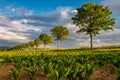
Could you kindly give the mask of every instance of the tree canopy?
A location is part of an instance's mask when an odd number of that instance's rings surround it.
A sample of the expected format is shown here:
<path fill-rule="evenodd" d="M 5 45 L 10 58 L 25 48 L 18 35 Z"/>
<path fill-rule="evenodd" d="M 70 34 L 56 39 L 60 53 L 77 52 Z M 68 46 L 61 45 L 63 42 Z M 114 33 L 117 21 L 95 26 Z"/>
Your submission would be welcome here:
<path fill-rule="evenodd" d="M 51 30 L 52 34 L 55 39 L 56 41 L 57 39 L 57 46 L 59 49 L 59 41 L 61 41 L 65 39 L 67 39 L 68 35 L 69 35 L 69 31 L 66 27 L 62 26 L 54 26 Z"/>
<path fill-rule="evenodd" d="M 31 41 L 28 43 L 30 47 L 34 47 L 35 43 L 34 45 L 34 41 Z"/>
<path fill-rule="evenodd" d="M 45 45 L 52 43 L 53 41 L 52 35 L 51 35 L 47 33 L 44 33 L 40 35 L 39 38 L 43 43 L 44 44 L 44 50 L 46 48 Z"/>
<path fill-rule="evenodd" d="M 38 38 L 34 40 L 34 43 L 37 48 L 40 44 L 42 44 L 41 40 Z"/>

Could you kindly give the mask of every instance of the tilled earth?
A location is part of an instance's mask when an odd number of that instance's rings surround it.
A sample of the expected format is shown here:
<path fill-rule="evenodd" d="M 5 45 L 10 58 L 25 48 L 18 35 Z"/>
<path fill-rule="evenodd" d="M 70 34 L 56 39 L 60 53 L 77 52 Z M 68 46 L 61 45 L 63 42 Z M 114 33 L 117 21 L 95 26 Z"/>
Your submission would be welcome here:
<path fill-rule="evenodd" d="M 106 64 L 106 65 L 98 67 L 96 70 L 96 72 L 95 70 L 91 76 L 91 80 L 114 80 L 115 79 L 117 75 L 115 71 L 115 68 L 113 64 Z M 1 65 L 0 66 L 0 80 L 11 80 L 11 78 L 9 74 L 10 69 L 14 68 L 15 67 L 11 64 L 9 63 L 5 63 Z M 26 71 L 23 70 L 20 76 L 19 80 L 31 80 L 29 75 L 28 75 Z M 42 71 L 38 71 L 38 72 L 37 76 L 35 80 L 48 80 L 43 76 L 42 76 L 40 72 Z"/>

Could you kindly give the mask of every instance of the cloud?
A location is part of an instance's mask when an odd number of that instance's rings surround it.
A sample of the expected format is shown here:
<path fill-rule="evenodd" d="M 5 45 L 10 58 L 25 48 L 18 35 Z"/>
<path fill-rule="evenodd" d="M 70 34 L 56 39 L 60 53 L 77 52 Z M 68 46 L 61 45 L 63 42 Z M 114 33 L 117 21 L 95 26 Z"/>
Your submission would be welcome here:
<path fill-rule="evenodd" d="M 74 15 L 75 11 L 73 8 L 69 7 L 59 7 L 54 11 L 50 11 L 52 12 L 43 13 L 45 14 L 40 16 L 34 15 L 32 15 L 24 17 L 21 16 L 17 17 L 13 17 L 9 18 L 12 20 L 16 20 L 19 21 L 24 20 L 24 22 L 21 22 L 24 24 L 25 21 L 28 26 L 29 25 L 36 26 L 39 28 L 40 27 L 44 28 L 43 31 L 44 32 L 50 32 L 51 27 L 58 25 L 65 25 L 70 22 L 73 22 L 71 20 L 71 16 Z M 26 20 L 28 21 L 26 22 L 25 20 Z"/>
<path fill-rule="evenodd" d="M 76 47 L 85 46 L 89 46 L 89 35 L 85 35 L 84 33 L 77 34 L 76 31 L 78 29 L 74 24 L 73 26 L 73 21 L 70 19 L 76 14 L 76 10 L 74 8 L 70 7 L 59 7 L 55 9 L 57 10 L 47 12 L 43 14 L 39 15 L 33 15 L 33 14 L 25 16 L 19 16 L 7 17 L 9 18 L 5 17 L 0 18 L 0 28 L 2 31 L 0 32 L 1 40 L 5 40 L 9 42 L 9 45 L 15 44 L 14 41 L 18 42 L 18 41 L 22 43 L 23 39 L 24 41 L 28 41 L 34 39 L 40 35 L 42 33 L 51 33 L 50 30 L 53 26 L 60 25 L 66 26 L 69 30 L 70 33 L 69 36 L 68 40 L 61 42 L 61 47 Z M 104 32 L 103 30 L 100 34 L 100 35 L 95 36 L 93 41 L 95 46 L 100 45 L 106 45 L 115 44 L 119 43 L 120 37 L 120 33 L 119 35 L 120 30 L 119 23 L 116 23 L 114 26 L 114 31 L 110 31 Z M 56 41 L 54 41 L 54 43 L 49 46 L 51 46 L 55 47 L 56 45 Z M 24 9 L 17 10 L 21 12 L 22 15 L 22 12 L 25 12 Z M 11 11 L 15 12 L 17 9 L 12 8 Z M 9 36 L 14 36 L 13 38 Z"/>
<path fill-rule="evenodd" d="M 3 16 L 0 16 L 0 39 L 5 40 L 14 40 L 12 41 L 16 40 L 20 41 L 18 40 L 24 40 L 27 38 L 22 35 L 18 35 L 17 32 L 18 30 L 18 32 L 22 30 L 22 27 L 17 27 L 20 26 L 20 23 L 15 21 L 11 21 L 7 18 Z M 7 23 L 7 24 L 6 25 L 6 23 Z M 12 30 L 12 31 L 11 32 L 11 30 Z"/>
<path fill-rule="evenodd" d="M 0 16 L 0 40 L 5 40 L 9 42 L 9 41 L 12 42 L 17 42 L 21 43 L 22 42 L 26 42 L 36 37 L 37 36 L 39 35 L 36 33 L 40 33 L 41 31 L 41 29 L 39 28 L 35 28 L 35 26 L 24 24 L 23 25 L 20 21 L 10 20 L 11 19 L 4 17 L 6 16 Z M 34 37 L 31 37 L 32 36 Z"/>
<path fill-rule="evenodd" d="M 0 47 L 11 47 L 9 46 L 12 45 L 21 44 L 18 42 L 7 40 L 0 40 L 0 42 L 1 46 Z"/>
<path fill-rule="evenodd" d="M 23 16 L 27 16 L 32 15 L 34 11 L 32 10 L 28 10 L 22 7 L 16 8 L 9 6 L 7 6 L 6 9 L 12 12 L 13 14 L 13 12 L 19 15 Z"/>
<path fill-rule="evenodd" d="M 19 14 L 23 16 L 27 16 L 32 15 L 33 11 L 34 10 L 26 10 L 25 8 L 21 7 L 20 8 L 16 8 L 15 11 L 19 13 Z M 12 10 L 14 10 L 13 8 Z"/>
<path fill-rule="evenodd" d="M 75 11 L 73 8 L 69 7 L 59 7 L 54 11 L 48 12 L 43 15 L 39 16 L 35 15 L 21 16 L 8 17 L 7 19 L 7 17 L 1 18 L 1 25 L 0 23 L 1 27 L 0 28 L 4 30 L 5 33 L 2 33 L 1 31 L 1 33 L 6 35 L 6 37 L 0 39 L 7 40 L 13 40 L 13 38 L 9 36 L 15 36 L 14 40 L 22 42 L 18 39 L 24 40 L 22 39 L 27 40 L 29 40 L 34 39 L 40 35 L 40 33 L 44 33 L 46 32 L 50 33 L 50 30 L 53 26 L 58 25 L 65 25 L 70 22 L 72 22 L 71 20 L 71 16 L 74 15 Z M 6 8 L 14 12 L 14 11 L 18 10 L 15 8 L 8 7 Z M 25 12 L 23 8 L 22 10 L 19 11 L 24 12 Z M 4 24 L 7 23 L 9 24 Z M 9 34 L 4 34 L 7 33 Z M 3 36 L 2 34 L 1 37 Z"/>

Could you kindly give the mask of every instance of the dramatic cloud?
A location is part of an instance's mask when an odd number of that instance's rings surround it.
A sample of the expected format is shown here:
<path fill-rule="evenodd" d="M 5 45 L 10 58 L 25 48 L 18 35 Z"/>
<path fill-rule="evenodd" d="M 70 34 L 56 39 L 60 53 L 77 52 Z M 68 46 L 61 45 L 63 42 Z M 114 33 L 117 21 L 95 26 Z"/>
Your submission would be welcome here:
<path fill-rule="evenodd" d="M 18 36 L 17 33 L 15 33 L 16 31 L 20 31 L 20 29 L 23 29 L 21 27 L 18 27 L 20 24 L 17 22 L 16 21 L 11 21 L 8 19 L 6 17 L 0 16 L 0 39 L 8 39 L 8 40 L 19 40 L 19 39 L 23 39 L 24 40 L 25 38 L 24 36 L 20 35 Z M 12 30 L 11 32 L 10 30 Z M 7 23 L 7 24 L 6 23 Z M 14 25 L 14 26 L 13 26 Z M 13 32 L 14 31 L 14 32 Z"/>
<path fill-rule="evenodd" d="M 42 33 L 50 33 L 50 30 L 53 26 L 60 25 L 66 26 L 70 31 L 69 37 L 68 40 L 61 42 L 61 47 L 76 47 L 85 46 L 89 46 L 89 36 L 84 34 L 84 33 L 77 34 L 76 31 L 78 29 L 74 24 L 73 26 L 73 21 L 70 19 L 76 14 L 76 10 L 71 7 L 59 7 L 54 11 L 49 12 L 39 15 L 32 15 L 32 12 L 28 11 L 28 12 L 29 13 L 25 12 L 28 10 L 24 10 L 24 8 L 9 8 L 9 7 L 7 8 L 13 12 L 20 12 L 21 15 L 23 14 L 26 16 L 20 16 L 6 17 L 0 17 L 0 30 L 1 28 L 0 35 L 0 43 L 3 42 L 5 41 L 3 41 L 4 39 L 7 43 L 3 44 L 3 43 L 1 44 L 6 46 L 10 45 L 9 46 L 16 43 L 21 42 L 28 41 L 34 39 L 40 35 Z M 120 24 L 116 23 L 114 27 L 114 31 L 106 31 L 108 32 L 101 31 L 100 35 L 95 36 L 93 41 L 95 46 L 99 45 L 103 45 L 118 44 L 120 39 L 120 33 L 119 35 L 120 29 L 119 24 L 120 26 Z M 49 46 L 55 47 L 56 45 L 56 40 L 54 43 Z M 31 15 L 25 15 L 28 14 L 28 13 Z M 101 3 L 105 3 L 105 0 L 104 2 Z M 8 45 L 7 44 L 8 43 Z"/>
<path fill-rule="evenodd" d="M 30 27 L 26 27 L 29 25 L 25 24 L 22 24 L 18 21 L 13 20 L 11 21 L 10 19 L 3 16 L 0 16 L 0 39 L 2 40 L 6 40 L 20 42 L 28 41 L 30 37 L 29 36 L 33 35 L 34 32 L 36 35 L 37 32 L 41 32 L 41 29 L 40 28 L 36 28 L 30 25 L 28 26 Z"/>
<path fill-rule="evenodd" d="M 75 10 L 70 7 L 59 7 L 54 11 L 50 11 L 52 12 L 43 13 L 45 14 L 40 16 L 34 15 L 23 17 L 12 17 L 9 19 L 17 21 L 21 21 L 22 24 L 25 24 L 33 26 L 37 26 L 39 28 L 40 27 L 44 28 L 42 32 L 50 32 L 51 27 L 58 25 L 65 25 L 69 23 L 71 24 L 72 23 L 71 19 L 71 15 L 72 17 L 75 13 Z"/>

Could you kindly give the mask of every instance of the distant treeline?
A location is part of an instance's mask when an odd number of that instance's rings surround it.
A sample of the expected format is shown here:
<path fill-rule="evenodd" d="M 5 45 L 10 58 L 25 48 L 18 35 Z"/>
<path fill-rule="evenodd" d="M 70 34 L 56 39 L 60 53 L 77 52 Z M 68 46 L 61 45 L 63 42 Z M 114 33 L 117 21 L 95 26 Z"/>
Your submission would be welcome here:
<path fill-rule="evenodd" d="M 78 14 L 74 15 L 74 17 L 70 18 L 73 20 L 73 24 L 75 24 L 78 28 L 76 32 L 77 33 L 86 33 L 84 34 L 89 35 L 90 43 L 90 47 L 92 50 L 93 46 L 93 37 L 101 33 L 99 32 L 102 31 L 112 30 L 114 29 L 113 26 L 114 25 L 116 21 L 115 19 L 111 17 L 112 12 L 109 7 L 105 7 L 104 5 L 100 4 L 96 4 L 92 2 L 90 2 L 88 3 L 83 4 L 83 6 L 80 6 L 82 7 L 76 9 L 77 13 Z M 31 48 L 35 47 L 38 48 L 38 46 L 42 44 L 44 45 L 44 49 L 46 49 L 46 45 L 53 43 L 53 41 L 56 40 L 57 42 L 57 48 L 61 47 L 60 46 L 60 41 L 61 41 L 68 38 L 69 32 L 69 31 L 66 27 L 59 25 L 57 26 L 53 26 L 53 27 L 50 32 L 53 34 L 46 33 L 40 34 L 39 38 L 36 39 L 32 41 L 25 43 L 14 46 L 9 48 L 10 49 L 22 49 Z M 111 47 L 115 47 L 117 46 L 113 46 Z M 112 48 L 110 47 L 109 47 L 107 48 Z M 54 37 L 54 40 L 53 39 Z"/>

